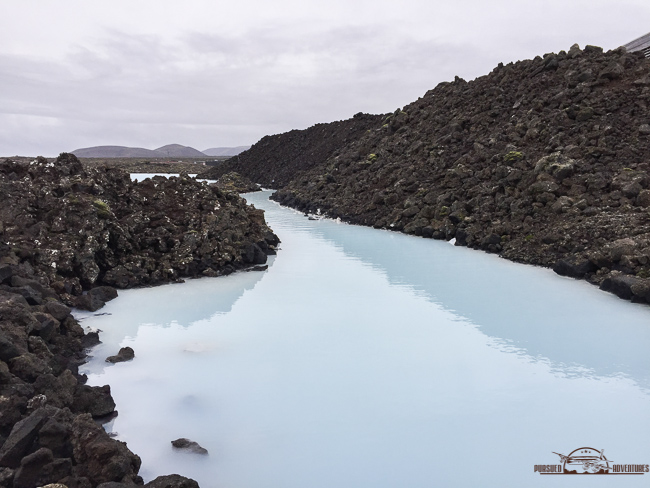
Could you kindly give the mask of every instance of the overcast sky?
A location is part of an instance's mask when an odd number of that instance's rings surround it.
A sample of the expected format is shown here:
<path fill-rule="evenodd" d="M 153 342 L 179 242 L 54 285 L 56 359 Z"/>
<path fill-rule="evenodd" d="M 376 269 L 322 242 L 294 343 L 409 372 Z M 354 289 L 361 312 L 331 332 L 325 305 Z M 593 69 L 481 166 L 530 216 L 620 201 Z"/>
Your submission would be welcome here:
<path fill-rule="evenodd" d="M 594 44 L 610 50 L 650 31 L 650 0 L 449 0 L 317 0 L 212 0 L 0 0 L 0 155 L 53 155 L 87 146 L 118 145 L 155 148 L 172 142 L 199 148 L 253 144 L 265 135 L 351 117 L 357 112 L 386 113 L 410 103 L 441 82 L 451 80 L 457 75 L 469 80 L 490 72 L 496 65 L 567 49 L 573 44 Z"/>

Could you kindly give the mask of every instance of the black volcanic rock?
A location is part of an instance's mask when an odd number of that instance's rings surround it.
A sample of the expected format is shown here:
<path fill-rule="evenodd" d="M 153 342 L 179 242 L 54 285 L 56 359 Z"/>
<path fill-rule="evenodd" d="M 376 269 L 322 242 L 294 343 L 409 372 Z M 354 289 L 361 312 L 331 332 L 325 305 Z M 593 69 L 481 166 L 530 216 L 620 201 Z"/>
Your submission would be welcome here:
<path fill-rule="evenodd" d="M 72 487 L 95 487 L 105 482 L 127 487 L 144 484 L 138 473 L 141 460 L 122 443 L 112 438 L 94 421 L 116 412 L 109 386 L 95 387 L 84 385 L 85 377 L 78 374 L 78 366 L 85 361 L 85 348 L 99 341 L 96 333 L 86 334 L 70 313 L 73 304 L 94 310 L 118 295 L 114 286 L 126 287 L 178 281 L 183 277 L 226 274 L 244 268 L 274 252 L 279 240 L 265 224 L 263 212 L 247 205 L 241 197 L 186 177 L 167 179 L 161 177 L 134 184 L 123 171 L 107 168 L 85 170 L 74 155 L 63 154 L 53 163 L 41 157 L 29 164 L 8 160 L 0 164 L 0 197 L 4 203 L 0 209 L 0 398 L 0 486 L 23 488 L 58 483 Z M 158 486 L 198 486 L 191 480 L 175 475 L 160 480 Z M 126 360 L 134 354 L 125 347 L 118 355 Z"/>
<path fill-rule="evenodd" d="M 221 175 L 218 180 L 214 185 L 218 188 L 224 191 L 228 191 L 236 193 L 243 193 L 260 191 L 261 190 L 260 186 L 252 182 L 247 178 L 235 172 L 231 172 Z"/>
<path fill-rule="evenodd" d="M 30 266 L 36 276 L 14 291 L 35 304 L 60 293 L 69 304 L 96 311 L 109 297 L 98 294 L 100 285 L 122 288 L 178 281 L 184 277 L 219 274 L 244 267 L 252 244 L 271 253 L 276 238 L 264 223 L 263 211 L 255 209 L 238 196 L 185 176 L 168 178 L 158 177 L 134 183 L 126 173 L 113 168 L 83 169 L 73 155 L 62 155 L 57 162 L 49 163 L 42 158 L 25 168 L 10 162 L 0 163 L 0 198 L 13 204 L 0 207 L 0 219 L 4 224 L 4 239 L 12 241 L 12 259 Z M 29 177 L 16 180 L 7 176 L 23 171 Z M 82 291 L 96 288 L 83 297 Z"/>
<path fill-rule="evenodd" d="M 358 139 L 367 131 L 381 126 L 382 116 L 358 113 L 351 119 L 324 124 L 318 124 L 304 130 L 294 130 L 280 135 L 266 136 L 249 149 L 230 159 L 223 164 L 215 167 L 199 175 L 202 178 L 217 179 L 227 173 L 234 171 L 265 187 L 272 188 L 281 188 L 302 171 L 321 165 L 329 158 L 335 156 L 348 143 Z"/>
<path fill-rule="evenodd" d="M 264 138 L 230 166 L 255 181 L 275 179 L 281 189 L 271 198 L 305 212 L 320 212 L 353 223 L 440 239 L 456 239 L 456 244 L 492 252 L 510 260 L 551 267 L 562 274 L 585 279 L 625 298 L 648 302 L 646 291 L 650 276 L 650 132 L 647 115 L 650 104 L 649 61 L 638 53 L 628 53 L 622 48 L 605 53 L 600 47 L 588 46 L 582 51 L 576 44 L 570 50 L 496 67 L 491 73 L 468 82 L 459 78 L 439 85 L 424 96 L 338 144 L 325 157 L 298 164 L 298 153 L 307 155 L 321 147 L 323 139 L 315 128 Z"/>
<path fill-rule="evenodd" d="M 129 361 L 135 357 L 134 350 L 130 347 L 121 347 L 117 355 L 107 357 L 105 362 L 113 363 Z"/>
<path fill-rule="evenodd" d="M 198 488 L 199 486 L 195 480 L 181 476 L 177 475 L 168 475 L 166 476 L 161 476 L 144 485 L 145 488 Z"/>

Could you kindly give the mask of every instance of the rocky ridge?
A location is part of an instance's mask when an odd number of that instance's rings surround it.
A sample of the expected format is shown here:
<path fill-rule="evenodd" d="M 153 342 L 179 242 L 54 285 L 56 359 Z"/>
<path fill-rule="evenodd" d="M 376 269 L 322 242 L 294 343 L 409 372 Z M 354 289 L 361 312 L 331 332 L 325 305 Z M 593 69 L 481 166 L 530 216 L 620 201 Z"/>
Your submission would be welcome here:
<path fill-rule="evenodd" d="M 84 361 L 85 349 L 98 341 L 97 333 L 86 334 L 70 313 L 72 305 L 94 310 L 118 295 L 115 289 L 174 281 L 193 276 L 214 276 L 263 263 L 279 241 L 264 222 L 263 212 L 250 207 L 242 198 L 183 176 L 167 180 L 161 177 L 134 184 L 123 171 L 107 168 L 85 170 L 74 155 L 62 154 L 54 163 L 40 158 L 27 165 L 8 160 L 0 164 L 0 236 L 0 462 L 0 487 L 29 488 L 58 482 L 69 488 L 116 487 L 144 485 L 138 474 L 141 460 L 125 444 L 109 437 L 97 421 L 116 413 L 109 386 L 93 387 L 85 385 L 85 377 L 78 375 L 78 366 Z M 199 486 L 195 482 L 176 474 L 157 478 L 145 486 L 153 487 Z"/>
<path fill-rule="evenodd" d="M 568 50 L 496 67 L 490 74 L 469 82 L 460 79 L 440 84 L 413 103 L 385 117 L 380 124 L 334 152 L 323 162 L 299 172 L 272 197 L 281 203 L 308 212 L 320 212 L 350 222 L 436 239 L 454 239 L 456 244 L 492 252 L 510 260 L 550 267 L 560 274 L 585 279 L 626 299 L 650 303 L 650 116 L 650 60 L 621 48 L 604 53 L 600 47 L 574 45 Z M 258 169 L 238 171 L 254 179 Z M 284 159 L 281 148 L 275 159 Z M 265 147 L 273 147 L 272 141 L 265 141 Z M 273 166 L 268 177 L 274 177 Z"/>
<path fill-rule="evenodd" d="M 198 178 L 217 179 L 230 172 L 236 172 L 265 187 L 272 188 L 282 187 L 295 177 L 296 173 L 321 165 L 349 143 L 359 138 L 367 131 L 381 124 L 383 116 L 358 113 L 352 119 L 324 124 L 317 124 L 305 130 L 293 130 L 283 134 L 264 137 L 249 149 L 217 166 L 199 174 Z"/>

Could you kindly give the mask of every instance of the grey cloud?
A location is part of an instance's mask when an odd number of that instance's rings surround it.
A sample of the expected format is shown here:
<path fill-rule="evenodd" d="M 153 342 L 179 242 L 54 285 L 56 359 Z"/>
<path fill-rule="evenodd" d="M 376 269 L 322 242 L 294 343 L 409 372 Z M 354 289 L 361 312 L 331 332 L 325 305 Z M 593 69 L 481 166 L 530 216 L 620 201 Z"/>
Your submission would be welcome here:
<path fill-rule="evenodd" d="M 0 55 L 0 121 L 5 131 L 0 137 L 0 154 L 15 153 L 19 148 L 40 147 L 50 154 L 89 145 L 118 144 L 151 147 L 174 142 L 201 147 L 251 144 L 264 135 L 349 117 L 359 111 L 377 113 L 392 111 L 418 98 L 438 83 L 458 75 L 470 79 L 489 72 L 496 64 L 539 54 L 540 40 L 524 37 L 525 25 L 515 25 L 512 29 L 490 33 L 483 44 L 468 38 L 436 39 L 430 36 L 421 41 L 387 22 L 364 27 L 304 25 L 298 35 L 290 24 L 275 23 L 237 35 L 194 33 L 175 38 L 158 35 L 145 35 L 113 29 L 98 32 L 92 42 L 87 37 L 62 61 Z M 566 50 L 584 28 L 579 26 L 575 33 L 550 33 L 542 42 Z"/>

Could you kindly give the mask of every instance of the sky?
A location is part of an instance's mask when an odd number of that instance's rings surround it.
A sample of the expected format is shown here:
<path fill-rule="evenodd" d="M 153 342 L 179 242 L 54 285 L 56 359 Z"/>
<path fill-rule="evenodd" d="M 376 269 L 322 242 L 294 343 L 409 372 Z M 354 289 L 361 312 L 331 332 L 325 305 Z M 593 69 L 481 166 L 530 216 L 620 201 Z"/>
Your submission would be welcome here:
<path fill-rule="evenodd" d="M 356 113 L 388 113 L 409 104 L 441 82 L 459 77 L 469 80 L 489 73 L 496 65 L 569 49 L 575 43 L 612 49 L 650 32 L 650 1 L 646 0 L 399 0 L 227 0 L 18 0 L 0 0 L 0 156 L 55 156 L 61 152 L 98 145 L 121 145 L 152 149 L 174 143 L 205 149 L 253 144 L 263 136 L 351 117 Z"/>

